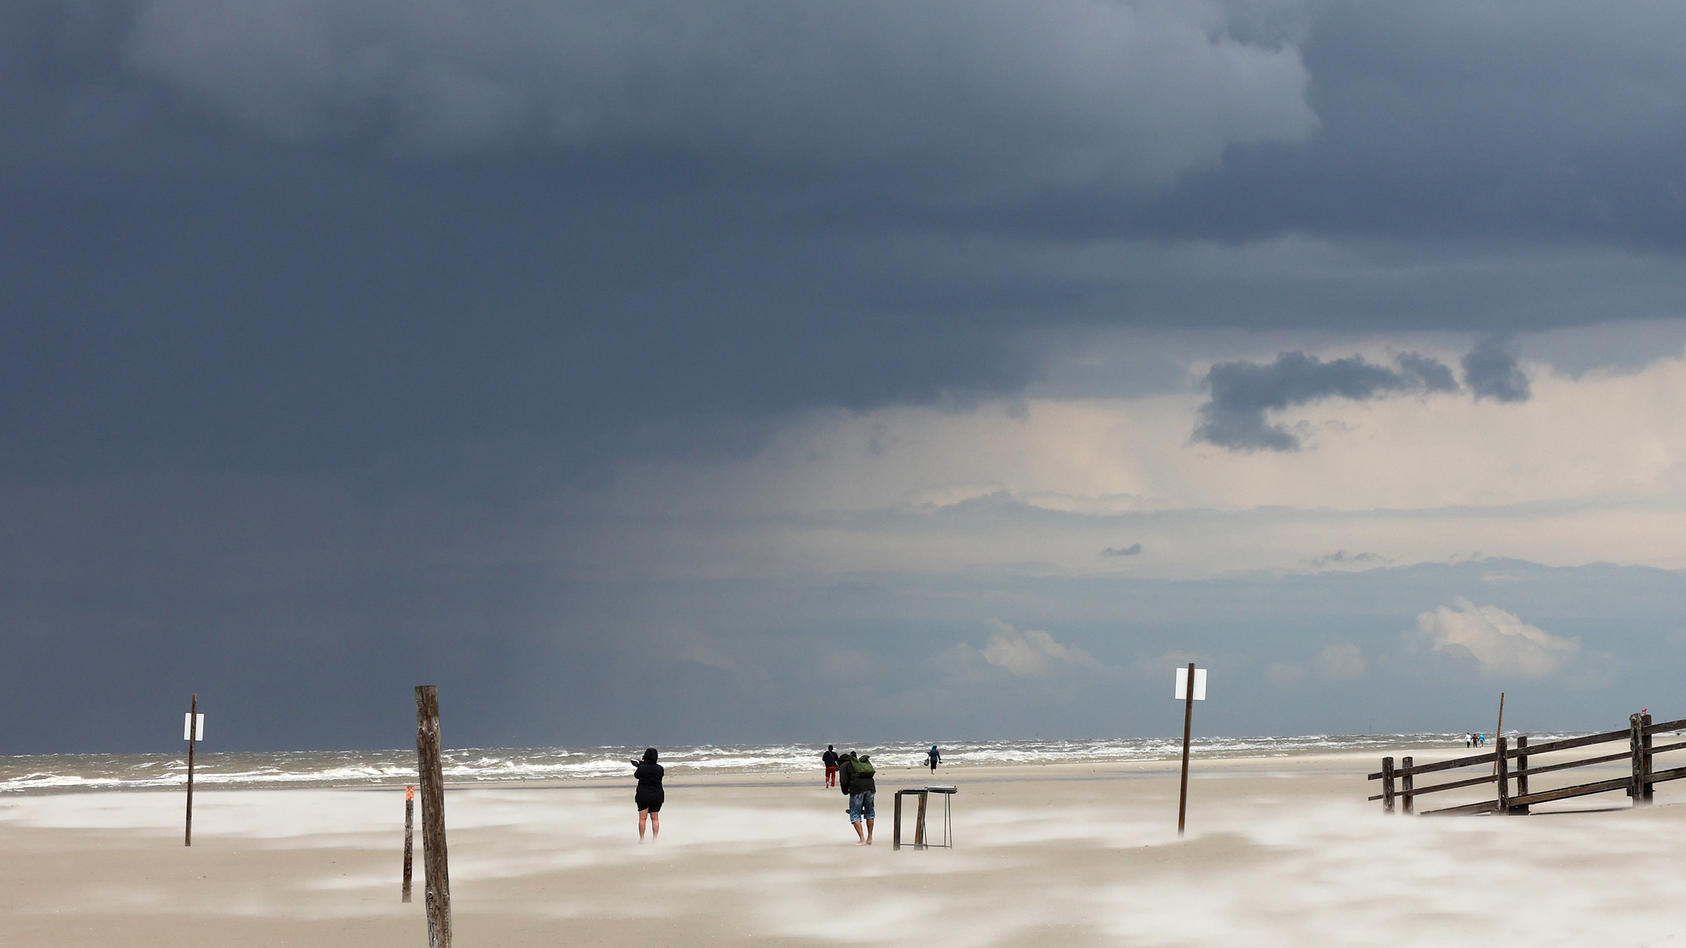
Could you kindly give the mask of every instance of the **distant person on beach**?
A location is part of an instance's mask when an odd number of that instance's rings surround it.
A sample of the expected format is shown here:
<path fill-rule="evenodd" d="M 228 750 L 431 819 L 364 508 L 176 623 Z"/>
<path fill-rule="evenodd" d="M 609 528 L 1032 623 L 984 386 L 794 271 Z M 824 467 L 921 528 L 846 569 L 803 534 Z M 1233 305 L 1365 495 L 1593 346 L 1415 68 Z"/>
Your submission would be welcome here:
<path fill-rule="evenodd" d="M 931 773 L 934 774 L 941 759 L 941 756 L 937 745 L 933 743 L 927 755 Z"/>
<path fill-rule="evenodd" d="M 664 792 L 662 784 L 665 769 L 657 763 L 658 753 L 656 748 L 650 747 L 645 750 L 642 760 L 635 759 L 630 761 L 635 768 L 634 775 L 637 780 L 635 799 L 638 809 L 638 829 L 640 843 L 644 840 L 647 819 L 650 825 L 652 842 L 659 836 L 659 814 L 664 802 Z"/>
<path fill-rule="evenodd" d="M 874 798 L 876 790 L 874 778 L 875 770 L 868 755 L 850 751 L 839 760 L 840 790 L 849 797 L 848 815 L 858 839 L 857 845 L 871 845 L 875 818 Z M 864 834 L 861 825 L 863 818 L 866 824 Z"/>
<path fill-rule="evenodd" d="M 1466 733 L 1465 740 L 1466 748 L 1470 748 L 1473 747 L 1473 733 Z"/>
<path fill-rule="evenodd" d="M 827 750 L 821 755 L 825 770 L 824 786 L 829 787 L 836 786 L 836 781 L 839 758 L 832 745 L 828 744 Z"/>

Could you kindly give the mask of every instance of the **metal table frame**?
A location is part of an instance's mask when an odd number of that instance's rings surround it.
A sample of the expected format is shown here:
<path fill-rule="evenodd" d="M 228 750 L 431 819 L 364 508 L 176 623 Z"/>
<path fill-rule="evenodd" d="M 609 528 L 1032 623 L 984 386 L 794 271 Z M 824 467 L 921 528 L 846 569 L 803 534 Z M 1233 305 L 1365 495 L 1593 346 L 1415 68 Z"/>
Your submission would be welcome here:
<path fill-rule="evenodd" d="M 902 800 L 905 795 L 918 795 L 918 804 L 915 820 L 915 835 L 912 845 L 914 849 L 953 848 L 951 805 L 952 796 L 958 791 L 956 786 L 928 786 L 916 788 L 905 788 L 895 791 L 894 802 L 892 850 L 901 849 L 901 826 Z M 942 795 L 944 803 L 942 843 L 931 843 L 927 840 L 926 819 L 928 796 L 933 793 Z"/>

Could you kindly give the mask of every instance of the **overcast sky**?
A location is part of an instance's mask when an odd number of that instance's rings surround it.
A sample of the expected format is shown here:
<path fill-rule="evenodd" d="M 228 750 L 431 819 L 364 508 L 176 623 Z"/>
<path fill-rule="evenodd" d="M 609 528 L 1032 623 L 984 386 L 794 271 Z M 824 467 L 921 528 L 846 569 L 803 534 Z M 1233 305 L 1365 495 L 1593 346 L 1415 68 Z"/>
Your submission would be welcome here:
<path fill-rule="evenodd" d="M 1194 659 L 1212 675 L 1196 729 L 1215 735 L 1490 729 L 1499 691 L 1516 728 L 1616 728 L 1641 706 L 1672 716 L 1686 637 L 1686 7 L 1674 3 L 1490 2 L 749 2 L 745 0 L 362 0 L 18 0 L 0 6 L 0 644 L 0 753 L 173 750 L 191 692 L 208 714 L 207 749 L 402 747 L 414 740 L 413 684 L 436 683 L 451 746 L 1138 736 L 1177 731 L 1172 669 Z"/>

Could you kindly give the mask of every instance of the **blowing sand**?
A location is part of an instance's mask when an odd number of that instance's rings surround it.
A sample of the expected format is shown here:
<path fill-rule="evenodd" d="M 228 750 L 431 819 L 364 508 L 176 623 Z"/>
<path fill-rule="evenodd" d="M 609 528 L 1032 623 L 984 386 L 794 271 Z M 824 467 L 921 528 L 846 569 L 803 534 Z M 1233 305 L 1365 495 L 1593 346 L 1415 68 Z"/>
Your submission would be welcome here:
<path fill-rule="evenodd" d="M 458 946 L 771 944 L 978 945 L 1211 945 L 1686 944 L 1686 795 L 1677 783 L 1659 786 L 1656 806 L 1631 810 L 1620 793 L 1584 799 L 1536 816 L 1428 818 L 1383 815 L 1363 775 L 1378 768 L 1373 755 L 1195 761 L 1186 838 L 1176 838 L 1177 770 L 1168 763 L 945 768 L 933 781 L 923 769 L 881 767 L 876 845 L 857 848 L 839 794 L 813 778 L 670 775 L 660 842 L 638 844 L 631 781 L 453 787 L 445 798 L 455 942 Z M 419 815 L 413 903 L 400 903 L 403 788 L 196 792 L 193 847 L 182 846 L 182 793 L 141 791 L 0 798 L 0 943 L 33 946 L 426 946 Z M 954 784 L 955 849 L 891 851 L 891 790 L 931 782 Z"/>

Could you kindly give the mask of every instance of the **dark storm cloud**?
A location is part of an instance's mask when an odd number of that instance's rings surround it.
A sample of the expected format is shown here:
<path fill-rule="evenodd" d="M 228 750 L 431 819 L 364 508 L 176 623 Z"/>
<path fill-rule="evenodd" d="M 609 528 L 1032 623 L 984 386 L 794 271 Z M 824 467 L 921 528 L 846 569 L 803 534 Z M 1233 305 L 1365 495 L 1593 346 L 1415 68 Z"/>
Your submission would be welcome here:
<path fill-rule="evenodd" d="M 1143 551 L 1143 547 L 1141 543 L 1137 542 L 1125 547 L 1108 547 L 1102 550 L 1102 557 L 1128 557 L 1140 555 Z"/>
<path fill-rule="evenodd" d="M 1393 562 L 1390 558 L 1371 552 L 1362 552 L 1350 553 L 1343 549 L 1330 554 L 1313 558 L 1307 562 L 1312 568 L 1320 569 L 1332 566 L 1379 566 L 1388 565 Z"/>
<path fill-rule="evenodd" d="M 1063 181 L 1161 182 L 1241 141 L 1299 140 L 1316 125 L 1303 95 L 1307 78 L 1293 47 L 1244 44 L 1213 30 L 1215 10 L 1079 1 L 1032 8 L 941 0 L 913 5 L 882 0 L 774 9 L 747 0 L 508 2 L 491 13 L 467 5 L 373 1 L 354 5 L 154 1 L 141 3 L 125 51 L 132 69 L 188 99 L 269 137 L 297 143 L 373 135 L 392 147 L 426 153 L 480 152 L 523 143 L 564 150 L 608 143 L 653 142 L 733 160 L 839 168 L 892 166 L 921 186 L 1020 192 Z"/>
<path fill-rule="evenodd" d="M 1454 378 L 1450 367 L 1435 359 L 1411 351 L 1398 356 L 1396 361 L 1402 374 L 1419 382 L 1426 391 L 1455 391 L 1458 386 Z"/>
<path fill-rule="evenodd" d="M 778 12 L 751 3 L 507 3 L 491 13 L 446 4 L 141 1 L 110 5 L 18 4 L 4 8 L 4 162 L 14 186 L 0 193 L 7 229 L 3 432 L 27 446 L 0 459 L 0 467 L 31 476 L 174 461 L 271 469 L 364 461 L 417 444 L 512 437 L 543 441 L 566 467 L 642 444 L 753 444 L 757 419 L 825 404 L 855 407 L 1019 390 L 1037 369 L 1017 330 L 1075 292 L 1043 278 L 935 276 L 895 236 L 908 201 L 984 202 L 1083 181 L 1126 192 L 1160 186 L 1241 141 L 1301 139 L 1315 127 L 1294 49 L 1243 44 L 1212 30 L 1214 11 L 1080 2 L 1044 9 L 874 2 Z M 875 220 L 842 220 L 841 208 L 894 204 Z"/>
<path fill-rule="evenodd" d="M 1532 247 L 1621 247 L 1677 239 L 1682 202 L 1673 167 L 1683 126 L 1654 106 L 1686 97 L 1673 57 L 1686 19 L 1669 7 L 1638 10 L 1621 30 L 1576 5 L 1215 6 L 1073 2 L 1036 7 L 871 3 L 778 12 L 751 3 L 510 3 L 489 14 L 445 3 L 16 3 L 0 9 L 0 165 L 7 173 L 0 431 L 20 445 L 0 466 L 18 472 L 93 470 L 168 460 L 265 468 L 367 461 L 395 448 L 483 438 L 534 439 L 571 467 L 641 444 L 754 444 L 758 419 L 827 404 L 854 407 L 1018 392 L 1041 371 L 1031 334 L 1120 325 L 1509 329 L 1678 311 L 1686 302 L 1681 262 L 1671 257 L 1539 256 L 1481 242 L 1526 237 Z M 1375 238 L 1375 258 L 1323 260 L 1260 244 L 1166 268 L 1151 249 L 1170 239 L 1233 241 L 1284 236 Z M 1060 263 L 1114 236 L 1150 241 L 1093 267 Z M 1469 270 L 1437 266 L 1447 232 Z M 1403 364 L 1429 390 L 1446 383 Z"/>
<path fill-rule="evenodd" d="M 1490 337 L 1481 341 L 1462 360 L 1465 381 L 1477 399 L 1490 398 L 1500 402 L 1513 402 L 1526 401 L 1530 395 L 1530 386 L 1527 378 L 1521 370 L 1510 342 L 1502 337 Z"/>
<path fill-rule="evenodd" d="M 874 2 L 785 6 L 722 0 L 457 4 L 439 0 L 0 3 L 0 524 L 0 626 L 14 657 L 0 692 L 18 721 L 84 684 L 105 699 L 76 702 L 73 746 L 145 745 L 136 713 L 153 691 L 252 686 L 277 709 L 309 697 L 309 723 L 253 722 L 247 746 L 343 746 L 345 724 L 396 692 L 395 738 L 365 729 L 355 740 L 402 745 L 407 688 L 445 666 L 464 689 L 491 679 L 537 704 L 472 732 L 479 740 L 546 740 L 556 719 L 643 729 L 672 709 L 622 721 L 623 694 L 648 682 L 641 628 L 687 629 L 697 603 L 681 589 L 660 613 L 639 615 L 647 589 L 592 590 L 553 497 L 635 453 L 749 451 L 777 423 L 807 410 L 1020 395 L 1044 371 L 1042 347 L 1112 328 L 1510 332 L 1686 312 L 1682 246 L 1686 7 L 1555 3 L 1261 4 Z M 1447 367 L 1403 356 L 1393 367 L 1360 361 L 1216 370 L 1202 429 L 1227 447 L 1288 448 L 1298 441 L 1264 419 L 1273 406 L 1451 388 Z M 729 638 L 760 607 L 765 642 L 904 640 L 925 614 L 905 602 L 850 622 L 754 598 L 758 576 L 720 597 L 708 627 Z M 799 707 L 815 730 L 836 724 L 800 690 L 769 704 L 762 687 L 684 669 L 654 676 L 690 689 L 700 735 L 728 692 L 744 721 Z M 1498 398 L 1506 377 L 1478 359 L 1469 385 Z M 809 682 L 792 658 L 766 679 Z M 32 747 L 67 747 L 43 726 Z"/>
<path fill-rule="evenodd" d="M 1302 51 L 1313 78 L 1309 96 L 1321 124 L 1306 143 L 1237 145 L 1221 166 L 1192 172 L 1175 189 L 1148 196 L 1122 198 L 1089 192 L 1042 205 L 1026 204 L 1000 212 L 1015 225 L 1075 237 L 1107 233 L 1245 240 L 1300 233 L 1424 242 L 1434 238 L 1516 241 L 1531 245 L 1580 245 L 1657 248 L 1678 254 L 1686 245 L 1686 197 L 1673 158 L 1686 148 L 1686 123 L 1673 104 L 1686 97 L 1686 74 L 1676 67 L 1676 51 L 1686 40 L 1686 7 L 1644 3 L 1615 18 L 1588 4 L 1513 0 L 1475 5 L 1433 1 L 1413 4 L 1285 4 L 1262 7 L 1286 16 L 1250 18 L 1253 38 L 1290 43 Z M 1509 323 L 1536 324 L 1541 317 L 1506 316 Z"/>
<path fill-rule="evenodd" d="M 1298 351 L 1280 353 L 1273 363 L 1230 362 L 1213 365 L 1205 378 L 1212 398 L 1200 408 L 1200 421 L 1193 438 L 1233 450 L 1299 450 L 1301 439 L 1284 427 L 1267 422 L 1264 413 L 1333 397 L 1366 400 L 1404 392 L 1438 391 L 1450 388 L 1450 370 L 1434 359 L 1411 352 L 1398 358 L 1398 369 L 1374 364 L 1357 355 L 1327 362 Z"/>

